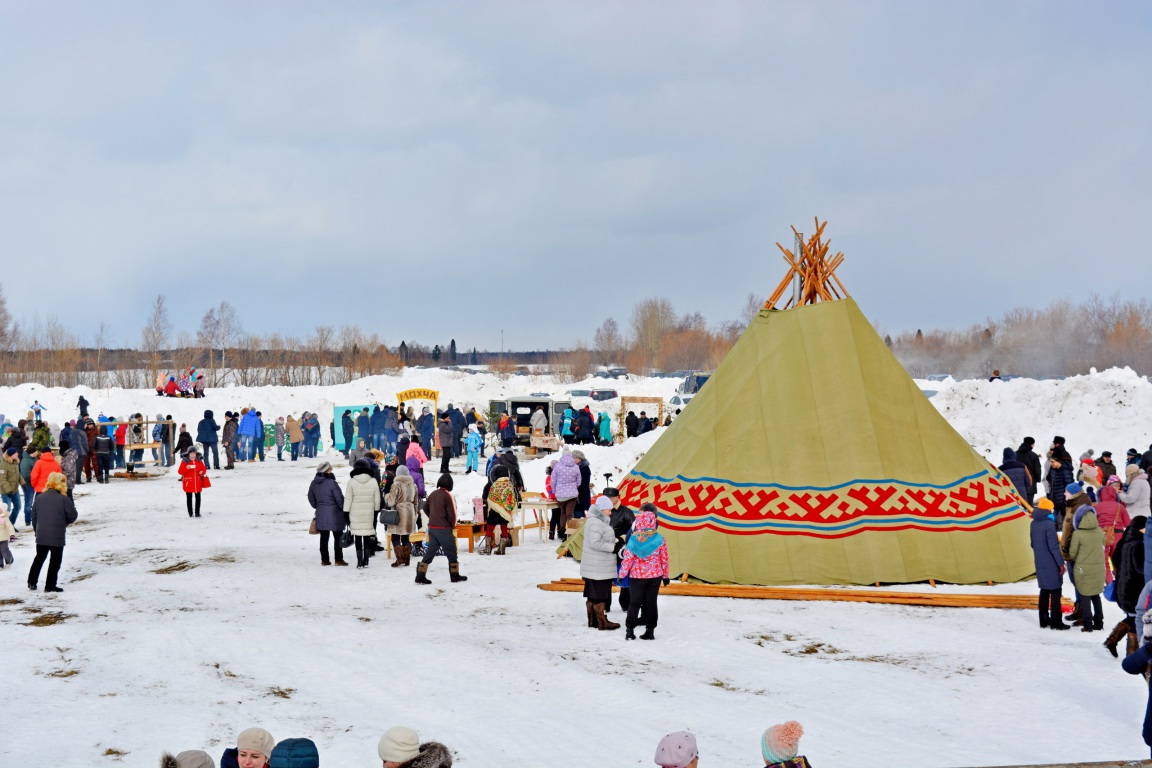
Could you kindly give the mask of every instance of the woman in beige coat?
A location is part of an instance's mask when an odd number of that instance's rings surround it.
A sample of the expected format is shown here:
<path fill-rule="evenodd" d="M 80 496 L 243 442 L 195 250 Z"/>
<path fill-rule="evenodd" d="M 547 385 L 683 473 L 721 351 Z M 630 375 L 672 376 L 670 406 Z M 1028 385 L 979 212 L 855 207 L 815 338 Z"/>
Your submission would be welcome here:
<path fill-rule="evenodd" d="M 389 507 L 397 510 L 399 514 L 399 524 L 386 526 L 386 532 L 392 536 L 392 545 L 397 557 L 391 567 L 409 566 L 412 547 L 410 543 L 410 535 L 416 531 L 416 504 L 418 496 L 417 487 L 407 467 L 402 465 L 397 467 L 396 474 L 391 489 L 385 496 L 385 502 Z"/>
<path fill-rule="evenodd" d="M 303 433 L 299 423 L 294 416 L 289 415 L 286 420 L 287 439 L 290 445 L 292 461 L 297 461 L 299 456 L 300 448 L 303 438 Z"/>

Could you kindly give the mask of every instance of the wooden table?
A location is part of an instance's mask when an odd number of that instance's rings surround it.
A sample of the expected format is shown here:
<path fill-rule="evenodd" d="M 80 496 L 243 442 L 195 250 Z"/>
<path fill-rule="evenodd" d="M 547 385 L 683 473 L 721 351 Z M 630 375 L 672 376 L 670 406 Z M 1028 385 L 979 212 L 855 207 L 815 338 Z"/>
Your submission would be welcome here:
<path fill-rule="evenodd" d="M 524 493 L 521 503 L 521 512 L 531 510 L 535 515 L 538 527 L 539 540 L 543 540 L 548 526 L 548 517 L 552 509 L 558 509 L 559 505 L 554 501 L 544 499 L 541 494 Z M 525 527 L 524 519 L 522 513 L 520 529 Z"/>

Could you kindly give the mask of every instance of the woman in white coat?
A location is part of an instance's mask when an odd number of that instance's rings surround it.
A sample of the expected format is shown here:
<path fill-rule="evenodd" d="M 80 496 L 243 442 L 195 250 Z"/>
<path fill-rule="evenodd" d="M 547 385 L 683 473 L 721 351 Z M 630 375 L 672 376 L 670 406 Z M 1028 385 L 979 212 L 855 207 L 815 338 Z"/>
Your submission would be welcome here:
<path fill-rule="evenodd" d="M 580 573 L 585 583 L 584 589 L 589 625 L 602 630 L 614 630 L 619 628 L 619 624 L 608 620 L 605 609 L 610 603 L 612 595 L 612 584 L 617 575 L 615 548 L 616 539 L 608 517 L 612 509 L 612 501 L 602 495 L 590 509 L 584 526 Z"/>
<path fill-rule="evenodd" d="M 368 539 L 375 535 L 373 524 L 375 513 L 381 509 L 381 496 L 379 486 L 372 474 L 372 469 L 367 460 L 362 459 L 356 462 L 344 493 L 344 512 L 348 515 L 351 532 L 354 538 L 358 570 L 368 566 L 369 548 Z"/>

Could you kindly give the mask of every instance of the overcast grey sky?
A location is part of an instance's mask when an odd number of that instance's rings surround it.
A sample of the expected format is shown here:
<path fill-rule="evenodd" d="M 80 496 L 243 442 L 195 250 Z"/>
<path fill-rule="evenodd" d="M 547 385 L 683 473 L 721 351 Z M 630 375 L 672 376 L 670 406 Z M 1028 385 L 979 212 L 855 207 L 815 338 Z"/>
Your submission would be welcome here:
<path fill-rule="evenodd" d="M 54 314 L 89 344 L 100 318 L 110 322 L 115 340 L 136 343 L 153 296 L 166 293 L 177 327 L 195 330 L 204 311 L 224 298 L 236 303 L 246 330 L 306 335 L 316 324 L 357 323 L 396 344 L 403 338 L 498 349 L 502 327 L 508 348 L 560 347 L 584 338 L 609 314 L 625 324 L 635 299 L 662 294 L 681 312 L 701 310 L 712 322 L 736 318 L 749 290 L 769 293 L 784 272 L 773 242 L 790 240 L 790 223 L 810 232 L 812 216 L 827 218 L 834 247 L 846 252 L 842 280 L 872 320 L 890 330 L 966 325 L 1010 308 L 1098 291 L 1140 298 L 1152 294 L 1147 272 L 1152 211 L 1152 3 L 1029 2 L 334 2 L 0 3 L 0 282 L 17 319 Z"/>

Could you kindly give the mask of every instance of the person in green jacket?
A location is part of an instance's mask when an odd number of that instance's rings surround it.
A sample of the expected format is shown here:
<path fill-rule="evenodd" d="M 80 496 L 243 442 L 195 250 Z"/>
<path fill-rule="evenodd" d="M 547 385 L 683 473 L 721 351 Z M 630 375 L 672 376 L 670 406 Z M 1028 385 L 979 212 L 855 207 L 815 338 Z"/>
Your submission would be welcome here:
<path fill-rule="evenodd" d="M 1076 588 L 1080 595 L 1082 632 L 1088 632 L 1103 629 L 1101 594 L 1104 589 L 1106 581 L 1104 553 L 1104 534 L 1099 526 L 1094 508 L 1090 505 L 1082 505 L 1075 513 L 1073 524 L 1074 529 L 1069 550 L 1069 560 L 1074 563 Z"/>

